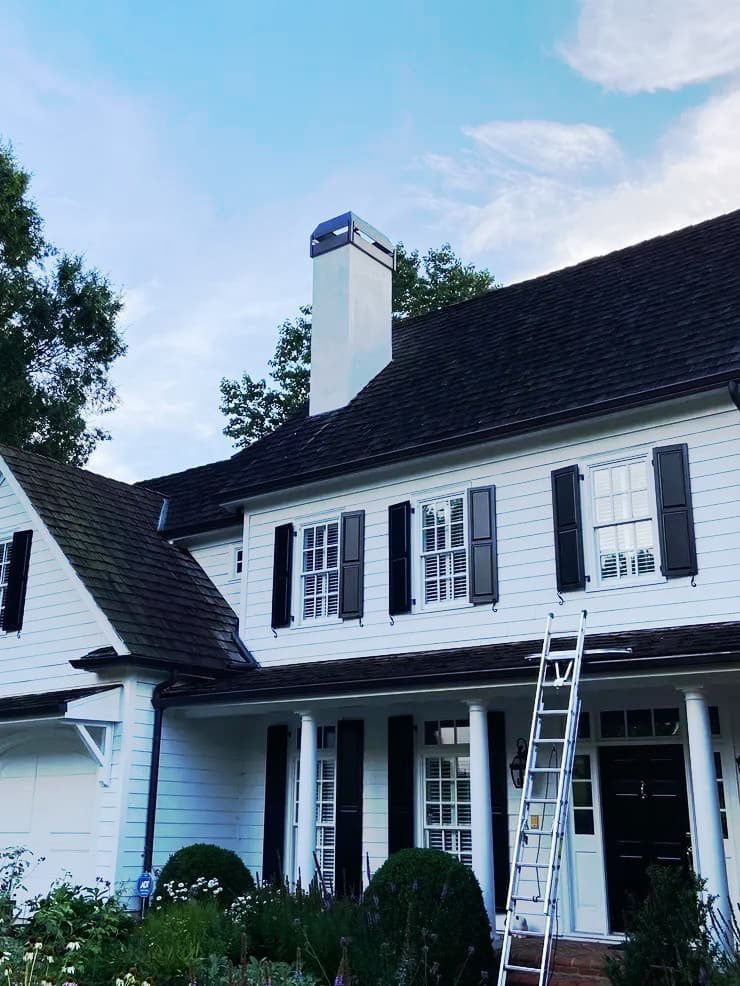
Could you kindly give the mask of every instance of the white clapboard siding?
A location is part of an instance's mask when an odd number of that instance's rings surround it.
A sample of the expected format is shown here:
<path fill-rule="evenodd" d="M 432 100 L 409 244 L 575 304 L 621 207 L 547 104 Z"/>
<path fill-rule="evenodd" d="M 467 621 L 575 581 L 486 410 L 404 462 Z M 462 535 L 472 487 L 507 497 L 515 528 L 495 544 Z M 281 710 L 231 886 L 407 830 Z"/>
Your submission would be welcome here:
<path fill-rule="evenodd" d="M 0 485 L 0 540 L 10 539 L 15 531 L 34 529 L 22 634 L 0 634 L 0 661 L 2 668 L 0 679 L 0 696 L 61 689 L 73 683 L 90 684 L 95 678 L 88 673 L 74 670 L 68 662 L 97 648 L 110 645 L 111 639 L 101 627 L 100 617 L 90 600 L 82 591 L 71 570 L 59 555 L 43 527 L 12 489 L 10 482 L 4 480 Z"/>
<path fill-rule="evenodd" d="M 235 551 L 242 546 L 242 539 L 240 537 L 223 540 L 217 539 L 191 546 L 190 551 L 194 558 L 201 566 L 235 612 L 239 613 L 240 599 L 241 577 L 235 571 Z"/>
<path fill-rule="evenodd" d="M 173 710 L 164 714 L 156 820 L 155 867 L 160 868 L 172 853 L 183 846 L 196 842 L 212 843 L 234 851 L 240 851 L 240 837 L 244 830 L 244 814 L 249 811 L 249 800 L 245 795 L 246 763 L 253 754 L 247 741 L 247 727 L 245 721 L 237 717 L 198 719 L 190 719 Z"/>
<path fill-rule="evenodd" d="M 585 593 L 568 593 L 559 611 L 564 630 L 574 626 L 580 608 L 587 606 L 591 631 L 614 631 L 737 619 L 740 572 L 734 563 L 740 543 L 740 414 L 726 401 L 704 399 L 623 418 L 621 423 L 575 427 L 547 445 L 526 441 L 500 451 L 493 445 L 489 456 L 478 453 L 444 467 L 419 464 L 416 475 L 373 483 L 359 479 L 344 492 L 288 502 L 278 508 L 252 509 L 248 517 L 248 567 L 243 635 L 250 649 L 264 665 L 441 648 L 538 637 L 545 614 L 557 605 L 550 472 L 561 466 L 577 463 L 583 468 L 596 461 L 639 453 L 662 444 L 688 443 L 699 565 L 695 588 L 688 579 L 664 580 L 659 574 L 637 587 L 590 588 Z M 414 503 L 430 491 L 449 492 L 492 483 L 496 485 L 500 600 L 494 613 L 489 606 L 472 607 L 465 600 L 450 608 L 420 608 L 391 622 L 387 613 L 388 579 L 387 509 L 390 504 L 407 499 Z M 294 580 L 294 625 L 274 635 L 270 628 L 274 528 L 289 521 L 298 527 L 306 519 L 365 509 L 365 612 L 361 626 L 358 621 L 301 624 L 298 580 Z M 419 565 L 415 563 L 413 595 L 419 596 Z M 294 569 L 300 564 L 300 545 L 296 543 Z M 584 528 L 587 556 L 590 549 L 589 531 Z"/>

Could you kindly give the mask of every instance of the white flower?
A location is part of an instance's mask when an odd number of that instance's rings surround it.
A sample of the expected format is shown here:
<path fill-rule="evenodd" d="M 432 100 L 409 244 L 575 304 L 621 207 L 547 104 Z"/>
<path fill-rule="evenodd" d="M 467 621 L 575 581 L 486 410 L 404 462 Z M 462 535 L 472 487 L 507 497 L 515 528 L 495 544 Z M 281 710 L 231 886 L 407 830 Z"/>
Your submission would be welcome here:
<path fill-rule="evenodd" d="M 23 956 L 23 961 L 25 962 L 29 962 L 33 961 L 34 957 L 34 953 L 32 952 L 26 952 Z"/>
<path fill-rule="evenodd" d="M 35 942 L 33 946 L 34 951 L 39 951 L 43 948 L 43 944 L 40 942 Z"/>
<path fill-rule="evenodd" d="M 115 986 L 124 986 L 124 982 L 123 978 L 118 977 L 120 978 L 116 978 L 115 982 Z"/>
<path fill-rule="evenodd" d="M 67 944 L 66 950 L 70 952 L 79 950 L 81 947 L 81 943 L 77 941 L 72 941 Z"/>
<path fill-rule="evenodd" d="M 63 966 L 62 971 L 63 973 L 71 975 L 75 973 L 75 966 L 73 965 Z"/>

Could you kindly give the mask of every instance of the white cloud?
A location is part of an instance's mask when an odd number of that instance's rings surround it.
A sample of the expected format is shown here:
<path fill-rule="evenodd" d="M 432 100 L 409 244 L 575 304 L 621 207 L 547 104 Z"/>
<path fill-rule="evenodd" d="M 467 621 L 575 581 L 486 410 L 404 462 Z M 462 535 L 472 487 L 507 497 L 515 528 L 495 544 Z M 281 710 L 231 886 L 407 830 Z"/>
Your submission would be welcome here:
<path fill-rule="evenodd" d="M 590 0 L 581 0 L 580 11 L 575 37 L 561 47 L 561 52 L 570 66 L 589 79 L 607 88 L 632 93 L 662 89 L 675 90 L 692 83 L 704 82 L 740 71 L 740 4 L 735 0 Z"/>
<path fill-rule="evenodd" d="M 569 165 L 544 175 L 535 161 L 503 171 L 494 164 L 487 168 L 487 155 L 477 142 L 461 156 L 466 173 L 478 177 L 462 191 L 455 181 L 456 158 L 426 159 L 437 179 L 436 188 L 426 189 L 417 201 L 435 214 L 440 224 L 457 229 L 462 251 L 487 264 L 506 282 L 557 268 L 740 207 L 740 89 L 730 88 L 680 117 L 660 141 L 655 152 L 646 158 L 624 161 L 617 172 L 606 171 L 587 181 Z M 541 153 L 546 160 L 552 158 L 544 140 Z"/>
<path fill-rule="evenodd" d="M 598 167 L 612 166 L 620 160 L 620 149 L 611 134 L 603 128 L 583 123 L 567 124 L 544 120 L 493 121 L 476 127 L 464 128 L 463 132 L 483 147 L 493 152 L 502 159 L 532 170 L 546 173 L 583 172 Z"/>

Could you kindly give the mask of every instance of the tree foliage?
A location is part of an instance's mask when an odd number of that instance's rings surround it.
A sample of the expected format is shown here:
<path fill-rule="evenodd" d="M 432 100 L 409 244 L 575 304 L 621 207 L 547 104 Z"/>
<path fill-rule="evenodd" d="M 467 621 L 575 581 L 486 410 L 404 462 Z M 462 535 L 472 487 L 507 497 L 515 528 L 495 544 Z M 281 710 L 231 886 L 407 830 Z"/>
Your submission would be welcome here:
<path fill-rule="evenodd" d="M 108 438 L 106 431 L 88 425 L 87 417 L 109 411 L 115 404 L 115 391 L 107 377 L 111 364 L 126 350 L 115 325 L 123 303 L 98 271 L 86 269 L 82 258 L 61 253 L 45 239 L 42 220 L 28 193 L 30 177 L 17 163 L 9 147 L 0 145 L 0 441 L 81 466 L 87 459 L 98 441 Z"/>
<path fill-rule="evenodd" d="M 224 432 L 239 447 L 245 447 L 274 430 L 299 412 L 309 398 L 310 372 L 311 306 L 302 306 L 297 318 L 285 320 L 278 328 L 278 338 L 275 353 L 268 363 L 272 384 L 264 378 L 255 379 L 247 372 L 237 379 L 223 378 L 220 386 L 221 398 L 220 409 L 228 419 Z M 477 296 L 497 286 L 491 272 L 462 262 L 447 243 L 420 256 L 419 250 L 408 251 L 402 242 L 397 247 L 397 267 L 393 277 L 392 304 L 394 323 L 404 318 L 422 315 Z"/>

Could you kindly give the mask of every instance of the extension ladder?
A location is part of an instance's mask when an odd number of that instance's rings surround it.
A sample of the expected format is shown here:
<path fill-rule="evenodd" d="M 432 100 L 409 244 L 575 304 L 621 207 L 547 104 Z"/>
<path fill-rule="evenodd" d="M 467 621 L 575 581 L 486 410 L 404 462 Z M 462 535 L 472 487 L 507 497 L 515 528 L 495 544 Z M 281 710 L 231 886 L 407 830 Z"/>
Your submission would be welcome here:
<path fill-rule="evenodd" d="M 553 614 L 547 618 L 539 669 L 507 904 L 498 986 L 506 986 L 510 973 L 516 982 L 528 981 L 543 986 L 547 984 L 553 939 L 553 928 L 557 920 L 558 888 L 562 853 L 568 821 L 568 809 L 580 711 L 579 685 L 585 638 L 586 610 L 581 613 L 574 651 L 551 651 Z M 512 942 L 518 939 L 538 939 L 542 948 L 538 965 L 521 965 L 511 960 Z M 517 913 L 523 904 L 544 915 L 543 931 L 529 930 Z"/>

